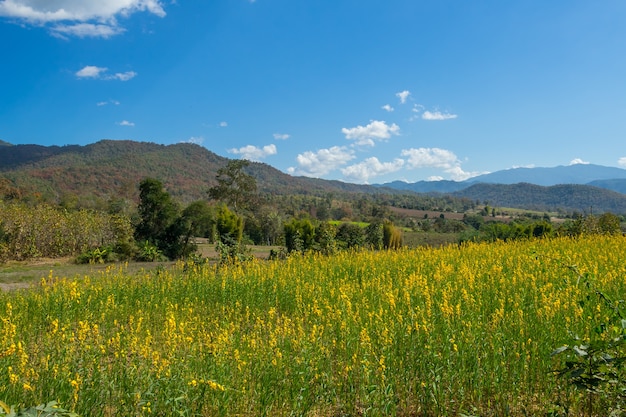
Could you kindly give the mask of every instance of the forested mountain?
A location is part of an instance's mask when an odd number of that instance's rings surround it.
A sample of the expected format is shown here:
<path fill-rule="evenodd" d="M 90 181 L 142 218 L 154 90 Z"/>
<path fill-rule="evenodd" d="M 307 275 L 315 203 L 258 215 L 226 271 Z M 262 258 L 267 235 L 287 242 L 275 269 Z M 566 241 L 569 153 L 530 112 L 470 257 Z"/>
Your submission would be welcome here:
<path fill-rule="evenodd" d="M 375 186 L 383 187 L 387 187 L 400 190 L 421 193 L 452 193 L 466 188 L 472 185 L 474 183 L 469 181 L 463 182 L 444 180 L 438 181 L 420 181 L 412 183 L 401 181 L 396 181 Z"/>
<path fill-rule="evenodd" d="M 596 180 L 588 183 L 587 185 L 589 185 L 606 189 L 614 191 L 619 193 L 626 194 L 626 179 L 608 179 L 604 180 Z"/>
<path fill-rule="evenodd" d="M 10 145 L 0 146 L 0 178 L 4 178 L 24 195 L 38 195 L 45 200 L 58 202 L 78 198 L 84 207 L 114 198 L 137 199 L 139 182 L 148 176 L 161 179 L 172 196 L 184 202 L 207 198 L 207 189 L 214 185 L 217 171 L 228 163 L 229 159 L 220 156 L 198 145 L 186 143 L 168 145 L 122 140 L 104 140 L 85 146 L 72 145 L 68 146 Z M 266 164 L 252 162 L 246 170 L 257 179 L 259 191 L 276 194 L 320 194 L 335 192 L 371 193 L 380 191 L 372 187 L 333 181 L 327 181 L 310 178 L 290 176 Z"/>
<path fill-rule="evenodd" d="M 570 184 L 549 186 L 549 187 L 526 183 L 512 184 L 489 184 L 479 183 L 462 190 L 453 193 L 454 196 L 471 198 L 486 202 L 491 206 L 502 207 L 521 208 L 544 211 L 554 211 L 561 209 L 582 213 L 601 212 L 626 213 L 626 195 L 609 190 L 591 186 Z"/>

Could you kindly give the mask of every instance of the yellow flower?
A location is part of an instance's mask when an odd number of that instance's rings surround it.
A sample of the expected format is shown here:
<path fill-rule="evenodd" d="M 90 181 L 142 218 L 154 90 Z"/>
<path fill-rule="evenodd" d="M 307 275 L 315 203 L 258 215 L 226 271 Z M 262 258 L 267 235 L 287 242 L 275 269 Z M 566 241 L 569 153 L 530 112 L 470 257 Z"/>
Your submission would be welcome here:
<path fill-rule="evenodd" d="M 211 389 L 218 391 L 224 391 L 225 389 L 226 388 L 222 385 L 216 382 L 211 380 L 207 380 L 206 383 Z"/>
<path fill-rule="evenodd" d="M 15 384 L 18 382 L 19 378 L 19 377 L 17 374 L 13 373 L 13 369 L 10 365 L 7 369 L 9 376 L 9 381 L 11 384 Z"/>

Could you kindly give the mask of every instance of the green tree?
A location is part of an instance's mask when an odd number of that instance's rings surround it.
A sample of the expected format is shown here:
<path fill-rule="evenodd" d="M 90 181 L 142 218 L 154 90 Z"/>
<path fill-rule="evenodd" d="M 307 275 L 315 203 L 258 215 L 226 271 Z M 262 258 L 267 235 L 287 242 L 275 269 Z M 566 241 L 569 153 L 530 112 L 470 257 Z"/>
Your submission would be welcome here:
<path fill-rule="evenodd" d="M 463 218 L 463 223 L 464 223 L 472 227 L 476 230 L 479 230 L 481 226 L 485 223 L 483 216 L 479 215 L 469 215 L 465 214 Z"/>
<path fill-rule="evenodd" d="M 380 221 L 375 221 L 368 225 L 365 231 L 365 241 L 371 248 L 375 250 L 379 250 L 383 248 L 384 244 L 383 223 Z"/>
<path fill-rule="evenodd" d="M 178 215 L 178 208 L 175 202 L 171 198 L 168 192 L 164 190 L 163 185 L 159 180 L 152 178 L 146 178 L 139 184 L 140 196 L 140 201 L 138 207 L 138 213 L 140 220 L 136 228 L 135 236 L 138 241 L 149 241 L 159 246 L 159 241 L 162 240 L 168 227 L 173 224 Z"/>
<path fill-rule="evenodd" d="M 257 187 L 255 178 L 250 175 L 245 173 L 244 169 L 249 166 L 250 162 L 246 160 L 230 160 L 226 167 L 218 169 L 216 179 L 218 183 L 216 186 L 209 188 L 208 194 L 211 199 L 225 202 L 228 205 L 236 212 L 247 209 L 255 203 Z"/>
<path fill-rule="evenodd" d="M 282 239 L 283 233 L 283 227 L 284 219 L 278 209 L 266 203 L 262 205 L 260 204 L 244 214 L 244 237 L 246 241 L 254 243 L 256 245 L 278 245 Z"/>
<path fill-rule="evenodd" d="M 232 211 L 225 205 L 220 205 L 217 210 L 215 218 L 216 224 L 217 237 L 220 242 L 227 245 L 239 244 L 242 238 L 244 225 L 243 218 Z"/>
<path fill-rule="evenodd" d="M 385 221 L 383 225 L 383 244 L 385 249 L 397 249 L 401 248 L 403 243 L 403 239 L 401 230 L 397 228 L 389 221 Z"/>
<path fill-rule="evenodd" d="M 169 227 L 165 231 L 164 237 L 161 241 L 161 246 L 159 247 L 167 257 L 174 259 L 186 257 L 197 250 L 197 245 L 194 240 L 194 237 L 210 237 L 214 229 L 214 223 L 213 214 L 211 208 L 206 201 L 197 201 L 188 205 Z"/>
<path fill-rule="evenodd" d="M 187 218 L 179 217 L 179 207 L 164 188 L 160 181 L 152 178 L 146 178 L 140 184 L 140 202 L 138 206 L 140 221 L 135 230 L 135 236 L 138 241 L 148 242 L 154 245 L 167 256 L 173 259 L 186 256 L 196 247 L 189 244 L 190 228 Z"/>
<path fill-rule="evenodd" d="M 316 250 L 325 255 L 331 255 L 337 251 L 337 243 L 335 237 L 337 229 L 336 229 L 335 225 L 325 221 L 320 223 L 317 227 L 315 233 L 315 250 Z"/>
<path fill-rule="evenodd" d="M 285 241 L 288 252 L 298 251 L 303 252 L 313 248 L 315 240 L 315 228 L 309 219 L 305 218 L 301 219 L 294 219 L 284 225 Z"/>
<path fill-rule="evenodd" d="M 206 201 L 201 200 L 190 203 L 183 211 L 181 217 L 187 223 L 188 229 L 187 233 L 189 236 L 209 238 L 213 238 L 215 222 L 213 210 Z"/>
<path fill-rule="evenodd" d="M 363 246 L 365 241 L 365 237 L 363 228 L 356 224 L 355 223 L 343 223 L 338 227 L 336 235 L 336 239 L 342 248 L 349 249 Z"/>
<path fill-rule="evenodd" d="M 281 226 L 283 219 L 281 215 L 276 211 L 271 211 L 265 215 L 263 224 L 264 228 L 265 237 L 267 238 L 267 245 L 277 245 L 282 237 L 282 233 Z"/>
<path fill-rule="evenodd" d="M 597 220 L 599 232 L 603 234 L 615 235 L 621 233 L 620 221 L 619 217 L 614 214 L 608 212 L 603 214 Z"/>

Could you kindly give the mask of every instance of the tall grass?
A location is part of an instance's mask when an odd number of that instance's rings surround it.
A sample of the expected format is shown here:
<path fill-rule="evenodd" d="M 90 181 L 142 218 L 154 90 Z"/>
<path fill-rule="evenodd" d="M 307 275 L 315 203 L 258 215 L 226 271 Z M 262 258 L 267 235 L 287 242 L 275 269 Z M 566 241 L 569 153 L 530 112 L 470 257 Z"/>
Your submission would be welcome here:
<path fill-rule="evenodd" d="M 186 416 L 239 415 L 378 416 L 387 415 L 541 415 L 557 402 L 568 404 L 572 414 L 583 409 L 582 397 L 551 375 L 554 365 L 549 354 L 568 337 L 568 331 L 585 332 L 593 311 L 585 311 L 577 302 L 582 294 L 571 271 L 560 266 L 556 259 L 595 276 L 597 286 L 616 298 L 626 293 L 626 246 L 622 237 L 589 237 L 576 240 L 562 239 L 381 252 L 345 252 L 329 258 L 314 255 L 222 268 L 179 264 L 179 269 L 129 275 L 122 269 L 111 268 L 99 276 L 68 279 L 50 275 L 31 291 L 0 293 L 0 399 L 10 404 L 34 405 L 52 400 L 84 416 L 181 415 Z"/>

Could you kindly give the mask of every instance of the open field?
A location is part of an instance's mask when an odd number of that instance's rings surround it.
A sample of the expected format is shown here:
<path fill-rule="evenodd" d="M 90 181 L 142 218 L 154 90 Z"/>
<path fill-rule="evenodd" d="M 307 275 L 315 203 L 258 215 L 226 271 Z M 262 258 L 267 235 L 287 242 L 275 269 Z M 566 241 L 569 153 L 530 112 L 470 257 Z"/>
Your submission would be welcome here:
<path fill-rule="evenodd" d="M 610 314 L 594 291 L 616 300 L 626 295 L 626 247 L 623 236 L 578 238 L 423 248 L 390 252 L 345 252 L 332 257 L 296 256 L 283 261 L 255 261 L 245 266 L 221 267 L 178 263 L 167 268 L 131 272 L 119 264 L 76 279 L 50 275 L 29 290 L 0 292 L 0 400 L 10 404 L 32 405 L 54 400 L 84 416 L 180 415 L 187 416 L 333 416 L 548 415 L 585 415 L 588 397 L 551 373 L 563 360 L 549 354 L 570 340 L 570 333 L 579 334 L 582 344 Z M 614 403 L 610 397 L 593 397 L 594 415 L 608 415 Z M 580 279 L 588 275 L 592 291 Z M 606 337 L 618 330 L 609 325 Z"/>
<path fill-rule="evenodd" d="M 76 264 L 73 258 L 45 259 L 28 261 L 13 261 L 0 265 L 0 289 L 5 291 L 13 289 L 26 288 L 34 283 L 38 283 L 43 278 L 48 278 L 51 274 L 58 277 L 77 278 L 88 276 L 97 276 L 109 269 L 117 269 L 121 267 L 130 275 L 145 271 L 150 271 L 160 268 L 172 268 L 176 262 L 136 262 L 113 264 Z M 213 244 L 202 241 L 198 243 L 198 253 L 211 261 L 216 261 L 219 256 Z M 267 259 L 272 249 L 277 250 L 281 247 L 273 246 L 249 246 L 252 255 L 260 259 Z"/>

